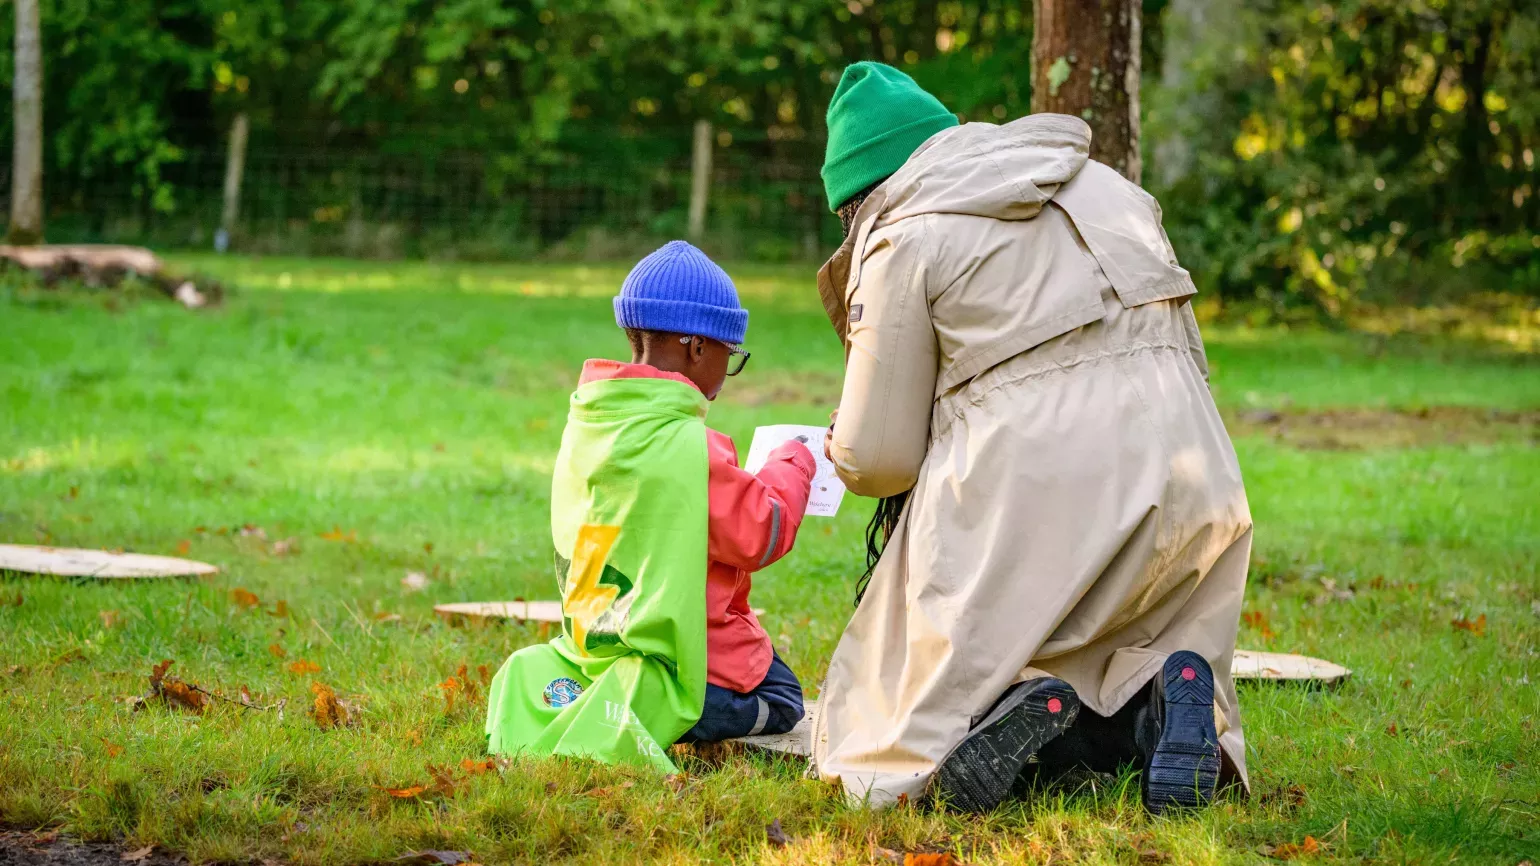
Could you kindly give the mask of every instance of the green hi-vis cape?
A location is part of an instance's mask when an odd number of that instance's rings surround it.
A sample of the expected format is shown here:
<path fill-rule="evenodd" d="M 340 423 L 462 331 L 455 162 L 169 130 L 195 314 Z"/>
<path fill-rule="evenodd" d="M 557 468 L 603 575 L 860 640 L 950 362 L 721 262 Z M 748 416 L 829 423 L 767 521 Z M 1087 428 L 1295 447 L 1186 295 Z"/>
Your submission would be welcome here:
<path fill-rule="evenodd" d="M 546 644 L 526 648 L 511 655 L 491 684 L 486 731 L 492 753 L 585 756 L 608 762 L 650 765 L 667 774 L 676 771 L 665 750 L 698 721 L 705 699 L 708 476 L 704 396 L 687 384 L 663 379 L 618 379 L 585 383 L 574 392 L 552 482 L 552 530 L 564 616 L 563 633 Z"/>

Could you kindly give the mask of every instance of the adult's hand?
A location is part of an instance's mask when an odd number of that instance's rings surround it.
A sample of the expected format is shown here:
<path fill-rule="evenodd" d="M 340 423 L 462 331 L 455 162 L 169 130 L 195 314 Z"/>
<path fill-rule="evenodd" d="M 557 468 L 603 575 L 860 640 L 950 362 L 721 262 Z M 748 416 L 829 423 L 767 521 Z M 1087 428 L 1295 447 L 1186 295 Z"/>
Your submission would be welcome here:
<path fill-rule="evenodd" d="M 831 412 L 831 420 L 828 426 L 828 433 L 825 438 L 824 443 L 824 451 L 826 459 L 832 462 L 831 445 L 834 429 L 838 414 L 837 409 Z"/>

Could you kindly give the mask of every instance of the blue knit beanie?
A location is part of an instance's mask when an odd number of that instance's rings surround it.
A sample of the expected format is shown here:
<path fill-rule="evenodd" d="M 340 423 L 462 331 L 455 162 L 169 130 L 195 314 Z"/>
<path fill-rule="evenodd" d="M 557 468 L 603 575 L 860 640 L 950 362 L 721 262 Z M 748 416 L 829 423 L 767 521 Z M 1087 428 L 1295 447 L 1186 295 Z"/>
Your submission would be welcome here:
<path fill-rule="evenodd" d="M 741 307 L 734 285 L 727 273 L 691 244 L 678 240 L 669 242 L 640 261 L 627 276 L 613 304 L 617 323 L 622 328 L 670 332 L 713 339 L 733 345 L 741 344 L 745 338 L 749 312 Z"/>

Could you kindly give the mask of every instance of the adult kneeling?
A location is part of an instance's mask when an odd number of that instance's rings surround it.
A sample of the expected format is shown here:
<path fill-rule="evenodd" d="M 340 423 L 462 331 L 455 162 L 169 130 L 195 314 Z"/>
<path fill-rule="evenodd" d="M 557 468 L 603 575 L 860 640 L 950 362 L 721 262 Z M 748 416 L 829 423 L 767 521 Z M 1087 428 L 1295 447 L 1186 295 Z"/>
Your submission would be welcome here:
<path fill-rule="evenodd" d="M 987 811 L 1019 786 L 1075 765 L 1107 770 L 1138 762 L 1149 808 L 1206 804 L 1227 772 L 1244 785 L 1244 744 L 1230 671 L 1251 543 L 1251 520 L 1236 456 L 1207 387 L 1207 362 L 1189 300 L 1196 288 L 1174 258 L 1155 199 L 1105 165 L 1088 160 L 1090 129 L 1078 118 L 1043 113 L 1003 125 L 963 124 L 902 72 L 880 64 L 859 63 L 846 69 L 828 113 L 829 140 L 823 174 L 830 204 L 843 219 L 846 240 L 818 275 L 820 294 L 848 353 L 844 391 L 828 448 L 845 484 L 857 494 L 882 498 L 871 537 L 886 540 L 829 668 L 813 743 L 816 771 L 855 800 L 877 806 L 930 794 L 957 808 Z"/>

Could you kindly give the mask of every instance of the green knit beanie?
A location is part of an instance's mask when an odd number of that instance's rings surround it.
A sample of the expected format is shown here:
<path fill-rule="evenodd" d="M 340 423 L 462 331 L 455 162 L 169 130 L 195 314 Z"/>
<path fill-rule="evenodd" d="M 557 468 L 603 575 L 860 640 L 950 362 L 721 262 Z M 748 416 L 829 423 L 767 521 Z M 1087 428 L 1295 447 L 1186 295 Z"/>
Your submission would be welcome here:
<path fill-rule="evenodd" d="M 861 61 L 846 67 L 827 111 L 828 138 L 822 176 L 831 211 L 866 187 L 895 173 L 921 144 L 937 132 L 958 125 L 957 117 L 905 73 L 886 64 Z"/>

